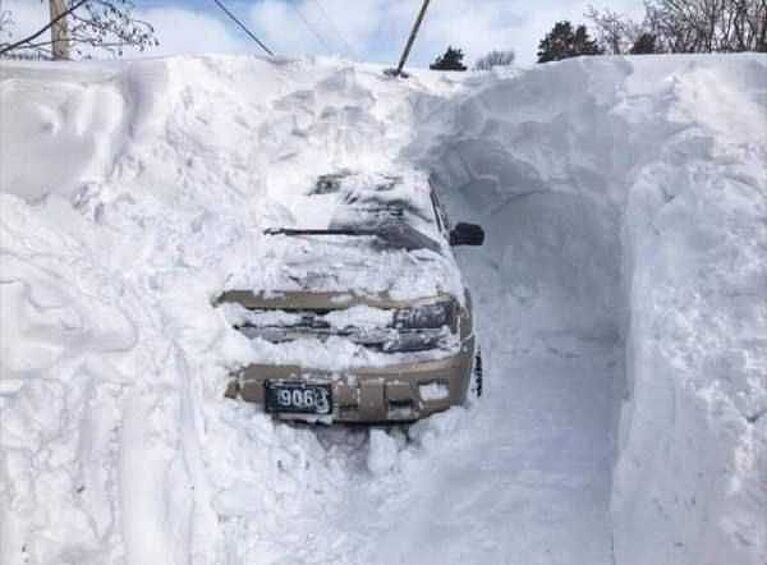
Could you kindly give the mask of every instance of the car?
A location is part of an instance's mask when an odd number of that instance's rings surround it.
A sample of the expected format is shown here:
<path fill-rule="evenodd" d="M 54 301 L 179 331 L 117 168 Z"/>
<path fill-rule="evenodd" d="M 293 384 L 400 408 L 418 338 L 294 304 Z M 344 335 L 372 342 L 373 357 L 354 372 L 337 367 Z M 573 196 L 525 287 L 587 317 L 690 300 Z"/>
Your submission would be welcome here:
<path fill-rule="evenodd" d="M 464 286 L 451 246 L 484 244 L 484 230 L 476 224 L 460 223 L 452 227 L 426 173 L 364 173 L 345 170 L 322 175 L 294 200 L 289 224 L 266 227 L 262 236 L 271 261 L 253 260 L 263 266 L 243 288 L 229 288 L 215 300 L 230 325 L 244 336 L 257 353 L 258 361 L 233 372 L 225 396 L 259 404 L 276 418 L 314 422 L 375 423 L 411 422 L 466 402 L 469 391 L 481 394 L 481 359 L 476 342 L 470 292 Z"/>

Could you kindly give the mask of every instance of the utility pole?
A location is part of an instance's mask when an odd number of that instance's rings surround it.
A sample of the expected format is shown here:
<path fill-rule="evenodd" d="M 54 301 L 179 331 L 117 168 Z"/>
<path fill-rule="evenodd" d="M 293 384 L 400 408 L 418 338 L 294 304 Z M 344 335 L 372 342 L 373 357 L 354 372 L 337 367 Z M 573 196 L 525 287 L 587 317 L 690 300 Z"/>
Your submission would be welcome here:
<path fill-rule="evenodd" d="M 387 71 L 387 74 L 390 74 L 396 77 L 402 75 L 402 71 L 410 52 L 416 36 L 427 10 L 430 0 L 424 0 L 420 11 L 415 22 L 405 48 L 399 62 L 397 68 L 392 71 Z"/>
<path fill-rule="evenodd" d="M 52 53 L 54 60 L 66 60 L 70 58 L 69 37 L 68 25 L 66 16 L 61 17 L 68 9 L 66 0 L 49 0 L 50 18 L 51 22 L 59 18 L 51 27 Z"/>

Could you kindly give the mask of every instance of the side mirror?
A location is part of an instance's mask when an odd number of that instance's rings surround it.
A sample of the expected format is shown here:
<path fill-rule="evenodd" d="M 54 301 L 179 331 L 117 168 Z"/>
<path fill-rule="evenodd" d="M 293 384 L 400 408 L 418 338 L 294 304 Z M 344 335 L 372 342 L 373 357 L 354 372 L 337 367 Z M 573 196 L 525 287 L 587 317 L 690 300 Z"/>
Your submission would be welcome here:
<path fill-rule="evenodd" d="M 451 246 L 467 245 L 476 246 L 480 246 L 484 243 L 485 235 L 483 228 L 477 224 L 463 223 L 462 222 L 457 224 L 450 232 L 449 237 L 449 242 Z"/>

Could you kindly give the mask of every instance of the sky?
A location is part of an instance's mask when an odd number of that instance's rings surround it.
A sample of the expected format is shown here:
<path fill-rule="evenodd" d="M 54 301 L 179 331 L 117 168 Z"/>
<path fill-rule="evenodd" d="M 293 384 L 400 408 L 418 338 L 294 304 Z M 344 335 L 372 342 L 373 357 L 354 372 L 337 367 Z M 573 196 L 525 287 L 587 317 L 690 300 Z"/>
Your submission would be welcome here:
<path fill-rule="evenodd" d="M 394 64 L 399 57 L 422 0 L 222 0 L 275 54 L 291 56 L 312 55 L 338 56 L 359 61 Z M 449 45 L 462 48 L 469 63 L 492 50 L 514 50 L 519 64 L 533 63 L 538 42 L 557 20 L 587 23 L 583 16 L 589 4 L 636 16 L 642 13 L 642 0 L 591 0 L 540 0 L 536 2 L 517 0 L 432 0 L 409 61 L 412 66 L 426 66 Z M 154 25 L 160 45 L 149 53 L 154 56 L 188 53 L 262 53 L 259 47 L 231 22 L 212 0 L 134 0 L 136 15 Z M 16 38 L 42 24 L 47 16 L 47 0 L 0 0 L 0 8 L 13 12 Z"/>

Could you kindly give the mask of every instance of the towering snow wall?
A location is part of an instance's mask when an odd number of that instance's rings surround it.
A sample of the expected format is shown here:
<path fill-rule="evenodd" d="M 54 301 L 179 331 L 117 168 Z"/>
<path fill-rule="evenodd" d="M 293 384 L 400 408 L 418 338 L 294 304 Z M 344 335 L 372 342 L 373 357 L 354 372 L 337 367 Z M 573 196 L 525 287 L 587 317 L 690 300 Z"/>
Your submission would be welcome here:
<path fill-rule="evenodd" d="M 549 331 L 578 336 L 578 343 L 609 343 L 625 350 L 625 367 L 616 366 L 616 435 L 612 506 L 616 563 L 677 565 L 726 564 L 762 565 L 766 544 L 767 332 L 767 58 L 746 56 L 594 58 L 455 80 L 418 75 L 403 86 L 373 70 L 341 64 L 208 58 L 83 65 L 2 64 L 0 88 L 0 286 L 2 366 L 0 393 L 0 563 L 220 563 L 267 557 L 268 534 L 277 547 L 282 523 L 268 514 L 279 497 L 284 515 L 296 519 L 329 503 L 319 493 L 353 481 L 337 463 L 307 466 L 328 457 L 310 432 L 274 426 L 219 399 L 229 365 L 249 356 L 210 305 L 210 298 L 264 246 L 257 227 L 264 218 L 289 215 L 292 192 L 329 167 L 374 167 L 396 160 L 429 168 L 453 207 L 485 224 L 490 234 L 487 256 L 463 262 L 476 276 L 520 301 L 545 292 L 554 311 L 548 315 L 508 321 Z M 238 495 L 245 492 L 252 525 L 220 519 Z M 257 529 L 261 553 L 237 554 Z M 274 476 L 275 460 L 289 478 Z"/>
<path fill-rule="evenodd" d="M 454 206 L 490 226 L 491 263 L 509 293 L 548 292 L 563 296 L 564 327 L 578 325 L 599 340 L 618 332 L 625 351 L 625 370 L 616 370 L 616 437 L 612 503 L 615 561 L 622 565 L 762 564 L 767 554 L 767 168 L 767 56 L 726 57 L 662 57 L 581 59 L 539 67 L 529 71 L 468 81 L 469 91 L 455 99 L 424 102 L 422 136 L 412 147 L 412 157 L 433 170 L 440 185 L 453 193 Z M 518 320 L 520 324 L 542 323 L 537 320 Z"/>
<path fill-rule="evenodd" d="M 343 64 L 249 58 L 193 57 L 132 62 L 68 64 L 2 62 L 0 66 L 0 502 L 0 564 L 70 564 L 283 563 L 286 555 L 312 562 L 338 553 L 336 535 L 314 536 L 311 545 L 297 528 L 303 518 L 337 508 L 360 480 L 343 465 L 344 458 L 321 447 L 313 430 L 277 425 L 259 411 L 221 398 L 230 369 L 257 359 L 245 339 L 232 330 L 211 302 L 228 283 L 254 269 L 265 275 L 285 267 L 262 235 L 263 221 L 288 221 L 295 198 L 320 175 L 347 167 L 388 168 L 410 134 L 408 90 L 380 73 Z M 286 549 L 285 532 L 294 532 Z"/>

